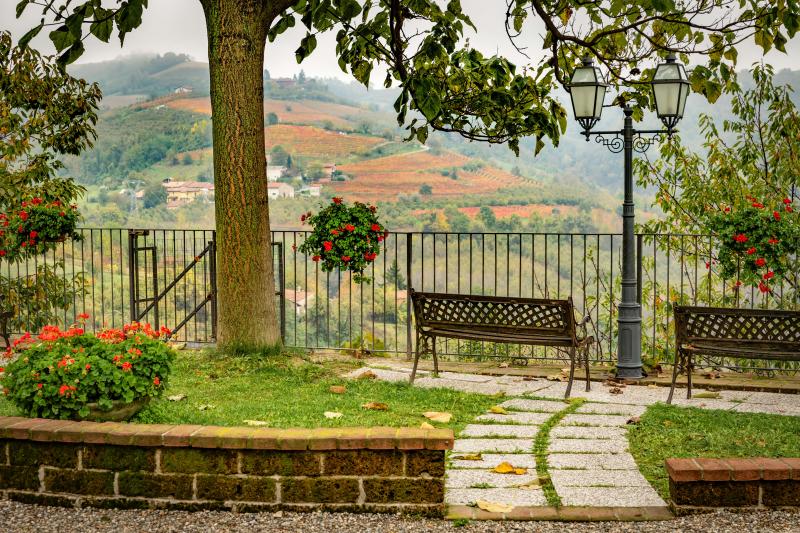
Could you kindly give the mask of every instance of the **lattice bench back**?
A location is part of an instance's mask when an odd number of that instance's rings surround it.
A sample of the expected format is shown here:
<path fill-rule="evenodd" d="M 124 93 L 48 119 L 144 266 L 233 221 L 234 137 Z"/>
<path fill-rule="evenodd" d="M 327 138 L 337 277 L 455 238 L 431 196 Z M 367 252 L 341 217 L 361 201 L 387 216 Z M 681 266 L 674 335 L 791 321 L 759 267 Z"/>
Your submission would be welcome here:
<path fill-rule="evenodd" d="M 800 359 L 800 311 L 716 308 L 684 306 L 675 306 L 675 317 L 676 337 L 679 345 L 713 341 L 736 343 L 741 346 L 756 345 L 761 349 L 772 349 L 783 352 L 797 351 Z"/>
<path fill-rule="evenodd" d="M 411 290 L 411 294 L 417 325 L 423 327 L 443 328 L 458 327 L 474 327 L 482 329 L 489 327 L 498 332 L 536 334 L 544 331 L 569 337 L 575 336 L 575 323 L 572 300 L 533 299 L 421 292 Z"/>

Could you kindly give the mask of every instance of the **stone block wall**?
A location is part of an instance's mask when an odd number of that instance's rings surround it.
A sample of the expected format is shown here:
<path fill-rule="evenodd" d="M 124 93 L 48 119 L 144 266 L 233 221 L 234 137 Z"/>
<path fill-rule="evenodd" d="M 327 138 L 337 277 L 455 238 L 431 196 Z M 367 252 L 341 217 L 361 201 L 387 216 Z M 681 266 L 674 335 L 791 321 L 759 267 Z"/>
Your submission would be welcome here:
<path fill-rule="evenodd" d="M 774 508 L 791 507 L 800 508 L 800 458 L 739 458 L 725 459 L 703 458 L 689 458 L 687 459 L 667 459 L 666 466 L 669 477 L 670 496 L 675 510 L 686 512 L 719 508 Z"/>
<path fill-rule="evenodd" d="M 81 507 L 201 510 L 205 509 L 244 512 L 287 510 L 313 510 L 391 512 L 440 516 L 444 511 L 445 451 L 453 447 L 453 432 L 441 429 L 385 428 L 288 429 L 74 422 L 0 416 L 0 496 L 22 502 Z"/>

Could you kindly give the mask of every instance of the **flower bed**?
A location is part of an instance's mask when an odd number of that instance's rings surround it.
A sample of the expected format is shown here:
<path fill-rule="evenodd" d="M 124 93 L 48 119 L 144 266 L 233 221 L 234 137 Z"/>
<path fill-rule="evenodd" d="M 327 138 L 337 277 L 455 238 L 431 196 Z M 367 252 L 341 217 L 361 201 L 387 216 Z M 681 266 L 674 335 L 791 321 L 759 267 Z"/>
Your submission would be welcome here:
<path fill-rule="evenodd" d="M 58 326 L 45 326 L 38 336 L 27 333 L 15 341 L 5 354 L 12 362 L 5 368 L 0 367 L 0 380 L 5 395 L 25 414 L 32 417 L 67 419 L 86 418 L 92 412 L 108 411 L 115 407 L 145 400 L 160 395 L 166 385 L 174 358 L 174 351 L 161 340 L 171 333 L 166 327 L 156 331 L 148 324 L 133 323 L 120 329 L 106 329 L 94 335 L 88 334 L 78 324 L 62 331 Z M 88 315 L 81 315 L 83 321 Z"/>

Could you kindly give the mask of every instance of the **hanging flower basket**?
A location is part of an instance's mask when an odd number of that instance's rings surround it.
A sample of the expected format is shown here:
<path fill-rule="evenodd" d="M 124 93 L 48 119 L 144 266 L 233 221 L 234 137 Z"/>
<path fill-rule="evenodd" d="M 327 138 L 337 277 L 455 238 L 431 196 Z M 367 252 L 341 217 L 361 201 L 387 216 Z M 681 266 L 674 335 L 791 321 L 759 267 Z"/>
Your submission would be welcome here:
<path fill-rule="evenodd" d="M 740 207 L 725 207 L 710 218 L 710 228 L 720 238 L 719 260 L 722 278 L 734 280 L 736 288 L 745 285 L 756 287 L 763 293 L 771 293 L 773 288 L 793 266 L 792 256 L 800 247 L 800 218 L 793 208 L 791 200 L 787 198 L 782 200 L 778 205 L 769 206 L 750 196 L 747 205 Z"/>
<path fill-rule="evenodd" d="M 64 206 L 58 201 L 47 202 L 40 198 L 35 197 L 21 202 L 18 208 L 4 213 L 0 213 L 0 257 L 8 260 L 23 259 L 41 254 L 52 249 L 55 244 L 70 239 L 78 240 L 82 237 L 75 231 L 79 218 L 77 206 Z"/>
<path fill-rule="evenodd" d="M 376 207 L 357 202 L 348 207 L 341 198 L 335 197 L 330 204 L 321 209 L 317 214 L 308 213 L 301 216 L 301 222 L 310 224 L 314 229 L 299 248 L 301 252 L 311 257 L 314 262 L 320 262 L 322 271 L 329 272 L 338 269 L 352 272 L 354 281 L 358 283 L 371 282 L 364 272 L 380 253 L 381 243 L 388 234 L 378 220 Z"/>

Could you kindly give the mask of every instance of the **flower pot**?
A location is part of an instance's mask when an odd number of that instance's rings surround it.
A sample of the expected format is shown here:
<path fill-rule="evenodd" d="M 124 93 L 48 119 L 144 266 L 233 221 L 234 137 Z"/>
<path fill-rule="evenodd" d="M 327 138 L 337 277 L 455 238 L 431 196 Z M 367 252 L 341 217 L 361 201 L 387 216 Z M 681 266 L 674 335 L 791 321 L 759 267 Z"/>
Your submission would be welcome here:
<path fill-rule="evenodd" d="M 102 410 L 97 403 L 90 403 L 87 405 L 90 410 L 89 414 L 84 417 L 78 417 L 78 420 L 92 421 L 97 422 L 120 422 L 129 420 L 148 404 L 150 399 L 149 397 L 144 397 L 129 403 L 121 401 L 114 402 L 110 410 Z"/>

